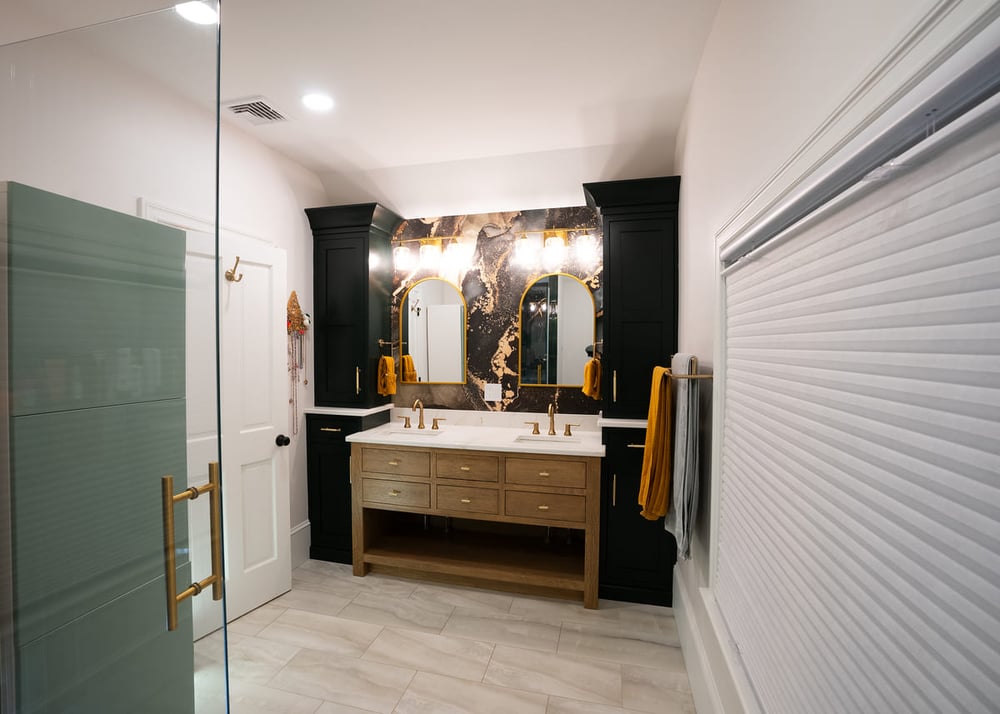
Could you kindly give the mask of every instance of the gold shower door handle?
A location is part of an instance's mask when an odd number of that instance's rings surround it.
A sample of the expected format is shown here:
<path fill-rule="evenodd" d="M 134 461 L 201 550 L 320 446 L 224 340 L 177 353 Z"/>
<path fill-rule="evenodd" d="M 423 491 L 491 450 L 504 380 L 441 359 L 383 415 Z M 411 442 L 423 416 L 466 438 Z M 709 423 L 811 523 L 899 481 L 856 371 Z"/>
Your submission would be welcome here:
<path fill-rule="evenodd" d="M 209 467 L 209 482 L 200 486 L 193 486 L 177 494 L 173 494 L 173 476 L 162 476 L 161 487 L 163 503 L 164 561 L 166 586 L 168 631 L 177 629 L 178 615 L 178 604 L 188 598 L 200 594 L 207 586 L 212 585 L 213 600 L 222 600 L 223 589 L 221 525 L 221 488 L 219 462 L 210 462 Z M 210 494 L 210 517 L 212 574 L 202 580 L 193 583 L 181 592 L 177 594 L 176 573 L 175 531 L 174 506 L 186 500 L 192 500 L 205 493 Z"/>

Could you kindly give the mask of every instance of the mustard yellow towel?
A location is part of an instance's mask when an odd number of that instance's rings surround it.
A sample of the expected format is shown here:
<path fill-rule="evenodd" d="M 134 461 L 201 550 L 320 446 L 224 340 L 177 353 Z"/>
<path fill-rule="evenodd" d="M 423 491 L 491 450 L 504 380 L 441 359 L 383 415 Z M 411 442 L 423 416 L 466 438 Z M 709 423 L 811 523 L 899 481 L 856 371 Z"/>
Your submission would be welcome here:
<path fill-rule="evenodd" d="M 596 400 L 600 400 L 601 364 L 599 359 L 592 358 L 585 365 L 582 391 L 586 395 L 591 397 Z"/>
<path fill-rule="evenodd" d="M 412 355 L 407 354 L 401 356 L 401 381 L 406 383 L 417 382 L 418 379 Z"/>
<path fill-rule="evenodd" d="M 396 394 L 396 379 L 394 359 L 390 356 L 382 356 L 379 361 L 378 368 L 377 390 L 379 395 L 385 396 Z"/>
<path fill-rule="evenodd" d="M 672 468 L 671 453 L 671 420 L 672 410 L 670 369 L 656 366 L 653 371 L 645 446 L 638 501 L 641 508 L 641 515 L 648 520 L 654 520 L 665 515 L 668 508 Z"/>

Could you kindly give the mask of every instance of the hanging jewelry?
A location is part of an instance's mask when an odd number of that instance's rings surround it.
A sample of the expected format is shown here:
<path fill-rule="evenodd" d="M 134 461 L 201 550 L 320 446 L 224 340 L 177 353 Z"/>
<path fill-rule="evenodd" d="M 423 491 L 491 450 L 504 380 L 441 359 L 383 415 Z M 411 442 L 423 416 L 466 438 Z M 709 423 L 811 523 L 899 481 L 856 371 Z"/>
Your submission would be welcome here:
<path fill-rule="evenodd" d="M 302 312 L 295 291 L 292 291 L 287 304 L 287 312 L 286 325 L 288 337 L 288 368 L 291 385 L 289 402 L 292 409 L 292 431 L 293 435 L 298 433 L 299 416 L 298 403 L 298 384 L 300 377 L 300 373 L 304 371 L 305 363 L 304 337 L 311 321 L 308 314 Z M 307 378 L 303 384 L 309 384 Z"/>

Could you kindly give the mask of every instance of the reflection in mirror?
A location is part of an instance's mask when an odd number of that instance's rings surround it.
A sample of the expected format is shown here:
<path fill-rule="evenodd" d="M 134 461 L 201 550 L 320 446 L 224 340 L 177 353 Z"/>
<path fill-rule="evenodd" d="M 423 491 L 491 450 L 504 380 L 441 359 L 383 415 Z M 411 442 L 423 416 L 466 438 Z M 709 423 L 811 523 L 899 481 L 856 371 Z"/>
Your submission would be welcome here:
<path fill-rule="evenodd" d="M 593 296 L 589 288 L 577 278 L 564 274 L 549 274 L 538 279 L 528 286 L 522 298 L 519 312 L 520 320 L 520 386 L 582 386 L 585 365 L 590 358 L 595 336 L 595 306 Z"/>
<path fill-rule="evenodd" d="M 427 278 L 416 283 L 407 290 L 400 305 L 400 338 L 402 342 L 402 354 L 412 356 L 413 370 L 409 370 L 405 364 L 401 365 L 401 382 L 406 383 L 420 382 L 427 383 L 465 383 L 465 357 L 466 305 L 460 290 L 450 282 L 439 278 Z"/>

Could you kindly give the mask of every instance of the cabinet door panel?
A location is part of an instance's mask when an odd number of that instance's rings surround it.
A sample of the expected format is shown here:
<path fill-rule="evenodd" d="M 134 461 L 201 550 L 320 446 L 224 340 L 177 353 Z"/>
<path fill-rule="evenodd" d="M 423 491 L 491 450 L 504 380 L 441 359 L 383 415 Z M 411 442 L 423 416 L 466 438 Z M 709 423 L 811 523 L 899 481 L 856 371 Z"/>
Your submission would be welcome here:
<path fill-rule="evenodd" d="M 643 453 L 642 448 L 630 448 L 628 444 L 643 444 L 645 436 L 644 430 L 608 429 L 605 434 L 606 451 L 602 489 L 600 597 L 653 604 L 670 605 L 672 595 L 672 572 L 676 557 L 676 543 L 672 535 L 664 530 L 663 518 L 650 522 L 641 516 L 638 499 Z"/>
<path fill-rule="evenodd" d="M 364 253 L 365 243 L 363 238 L 340 237 L 334 240 L 329 239 L 318 241 L 316 247 L 318 256 L 321 260 L 317 262 L 317 267 L 325 278 L 323 282 L 324 292 L 317 296 L 318 319 L 324 324 L 348 324 L 363 321 L 364 305 L 360 302 L 367 288 L 368 278 L 368 270 L 366 257 Z"/>

